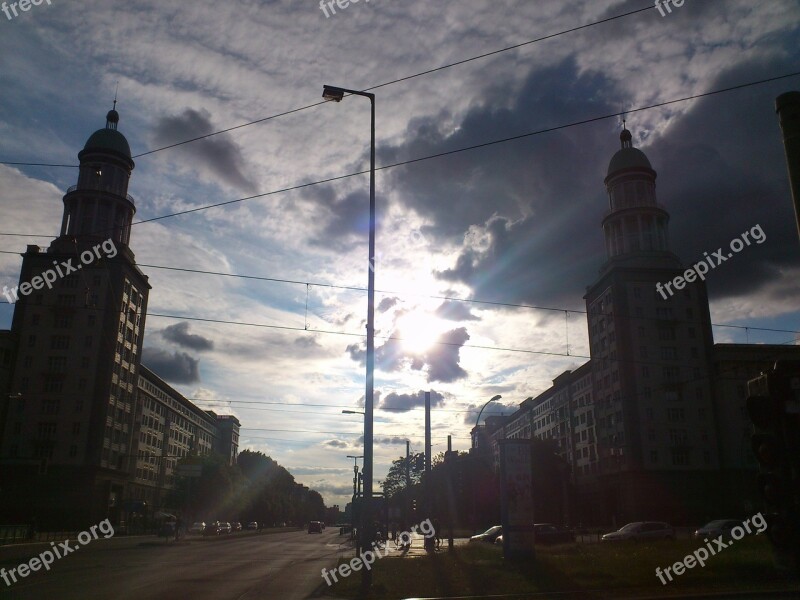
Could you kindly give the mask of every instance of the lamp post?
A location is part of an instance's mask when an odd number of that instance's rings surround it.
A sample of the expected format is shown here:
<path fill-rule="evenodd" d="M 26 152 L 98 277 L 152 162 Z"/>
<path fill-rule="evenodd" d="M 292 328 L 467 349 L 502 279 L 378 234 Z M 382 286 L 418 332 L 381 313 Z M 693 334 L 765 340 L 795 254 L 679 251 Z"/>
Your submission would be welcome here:
<path fill-rule="evenodd" d="M 478 427 L 483 410 L 491 403 L 501 399 L 503 397 L 500 395 L 495 395 L 495 396 L 485 403 L 479 412 L 478 417 L 477 417 L 475 426 L 476 428 Z"/>
<path fill-rule="evenodd" d="M 478 428 L 482 414 L 485 408 L 491 403 L 501 399 L 502 395 L 495 395 L 483 405 L 479 412 L 478 416 L 476 420 L 475 429 L 476 443 L 479 443 L 480 436 Z M 473 479 L 472 483 L 473 493 L 473 531 L 477 533 L 477 524 L 478 520 L 477 511 L 477 488 L 475 484 L 476 483 Z M 477 473 L 477 464 L 478 456 L 476 452 L 475 459 L 476 463 L 473 467 L 473 477 L 475 477 Z M 476 444 L 476 449 L 479 447 Z"/>
<path fill-rule="evenodd" d="M 351 539 L 354 539 L 354 533 L 356 529 L 355 510 L 358 494 L 358 488 L 359 476 L 357 462 L 358 459 L 364 459 L 363 455 L 356 456 L 354 455 L 347 455 L 347 458 L 351 458 L 354 459 L 353 497 L 353 501 L 351 505 Z M 358 554 L 359 550 L 357 543 L 356 551 Z"/>
<path fill-rule="evenodd" d="M 375 198 L 375 94 L 325 85 L 323 89 L 323 99 L 340 102 L 346 94 L 362 96 L 370 99 L 371 111 L 370 181 L 369 230 L 368 314 L 367 319 L 366 383 L 364 422 L 364 442 L 363 487 L 364 505 L 361 512 L 362 530 L 360 535 L 362 548 L 367 547 L 372 540 L 372 502 L 373 480 L 373 409 L 374 387 L 374 307 L 375 285 L 374 277 L 375 265 L 375 223 L 376 219 Z M 362 574 L 362 585 L 366 588 L 371 587 L 372 577 L 371 569 L 363 569 Z"/>

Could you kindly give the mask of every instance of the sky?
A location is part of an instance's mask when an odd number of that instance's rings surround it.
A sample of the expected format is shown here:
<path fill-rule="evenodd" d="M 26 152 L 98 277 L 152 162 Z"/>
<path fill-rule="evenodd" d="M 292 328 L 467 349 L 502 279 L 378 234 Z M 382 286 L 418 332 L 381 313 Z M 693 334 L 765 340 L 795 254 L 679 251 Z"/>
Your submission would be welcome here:
<path fill-rule="evenodd" d="M 264 452 L 289 469 L 298 481 L 321 492 L 327 504 L 345 505 L 352 493 L 352 455 L 363 454 L 363 418 L 340 411 L 361 410 L 364 400 L 367 303 L 370 105 L 363 96 L 322 103 L 323 84 L 375 92 L 377 153 L 375 472 L 376 485 L 410 440 L 413 452 L 424 450 L 424 391 L 432 391 L 433 453 L 444 451 L 449 434 L 455 450 L 466 450 L 479 407 L 497 393 L 503 397 L 483 414 L 511 413 L 523 399 L 542 393 L 561 372 L 579 367 L 590 356 L 583 295 L 606 259 L 601 221 L 609 203 L 602 180 L 619 143 L 623 110 L 636 147 L 644 150 L 658 174 L 657 200 L 670 212 L 670 249 L 688 265 L 759 225 L 766 239 L 746 248 L 706 277 L 716 342 L 793 344 L 800 329 L 798 239 L 774 98 L 800 86 L 800 75 L 764 81 L 800 72 L 800 4 L 791 0 L 691 0 L 662 16 L 651 1 L 479 0 L 362 0 L 342 8 L 305 1 L 51 0 L 0 20 L 0 286 L 16 286 L 25 244 L 47 245 L 59 233 L 63 193 L 77 181 L 77 155 L 92 132 L 103 127 L 118 85 L 119 130 L 128 138 L 136 162 L 129 189 L 138 209 L 130 246 L 151 283 L 143 362 L 202 408 L 236 415 L 242 423 L 240 447 Z M 12 306 L 0 303 L 0 328 L 10 328 Z M 165 149 L 174 144 L 234 127 L 224 133 Z M 175 213 L 241 199 L 222 206 L 171 216 Z"/>

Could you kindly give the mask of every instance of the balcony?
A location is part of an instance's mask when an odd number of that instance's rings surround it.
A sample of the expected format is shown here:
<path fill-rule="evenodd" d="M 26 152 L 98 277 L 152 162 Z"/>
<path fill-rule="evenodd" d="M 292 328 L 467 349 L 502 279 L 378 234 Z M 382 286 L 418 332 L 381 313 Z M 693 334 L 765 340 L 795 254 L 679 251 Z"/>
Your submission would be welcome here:
<path fill-rule="evenodd" d="M 89 193 L 92 192 L 97 192 L 108 193 L 117 197 L 122 197 L 117 194 L 111 190 L 107 188 L 98 188 L 94 189 L 81 189 L 80 191 Z M 65 195 L 75 192 L 79 189 L 77 185 L 73 185 L 68 188 Z M 129 194 L 127 194 L 123 197 L 131 203 L 135 205 L 135 199 Z"/>

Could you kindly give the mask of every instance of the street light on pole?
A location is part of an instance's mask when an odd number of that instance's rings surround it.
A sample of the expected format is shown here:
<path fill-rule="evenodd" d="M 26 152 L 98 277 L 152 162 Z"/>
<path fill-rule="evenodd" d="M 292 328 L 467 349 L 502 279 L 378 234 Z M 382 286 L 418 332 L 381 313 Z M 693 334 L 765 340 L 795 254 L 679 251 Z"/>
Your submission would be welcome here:
<path fill-rule="evenodd" d="M 481 438 L 478 429 L 483 410 L 491 403 L 499 400 L 503 397 L 500 395 L 496 395 L 485 403 L 479 411 L 475 426 L 475 436 L 476 448 L 479 446 L 477 441 Z M 473 492 L 473 531 L 476 531 L 475 527 L 477 526 L 478 517 L 477 516 L 477 489 L 473 480 L 472 484 Z M 477 454 L 475 458 L 477 461 Z"/>
<path fill-rule="evenodd" d="M 375 247 L 376 216 L 375 199 L 375 94 L 326 85 L 323 89 L 323 99 L 340 102 L 346 94 L 356 95 L 369 98 L 371 107 L 370 183 L 369 220 L 369 257 L 366 374 L 366 385 L 364 423 L 364 441 L 363 488 L 364 504 L 361 517 L 362 517 L 362 548 L 367 547 L 373 538 L 372 533 L 373 445 L 374 361 L 375 357 L 374 345 Z M 366 588 L 371 587 L 372 577 L 371 569 L 363 569 L 362 574 L 362 585 Z"/>
<path fill-rule="evenodd" d="M 365 412 L 349 410 L 342 410 L 342 414 L 356 414 L 365 415 Z M 360 457 L 358 458 L 364 458 L 362 457 L 364 456 Z"/>
<path fill-rule="evenodd" d="M 479 425 L 480 420 L 483 410 L 491 403 L 499 400 L 503 397 L 500 395 L 495 395 L 495 396 L 485 403 L 479 412 L 478 417 L 477 416 L 475 427 L 477 428 Z"/>

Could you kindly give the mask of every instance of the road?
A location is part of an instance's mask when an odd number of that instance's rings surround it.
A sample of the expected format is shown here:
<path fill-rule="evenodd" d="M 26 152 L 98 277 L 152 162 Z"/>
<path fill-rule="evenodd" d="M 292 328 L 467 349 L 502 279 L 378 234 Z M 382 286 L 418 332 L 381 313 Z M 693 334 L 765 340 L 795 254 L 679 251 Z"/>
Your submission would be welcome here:
<path fill-rule="evenodd" d="M 321 569 L 334 566 L 338 557 L 352 555 L 352 551 L 341 545 L 345 536 L 340 537 L 336 528 L 331 527 L 318 535 L 296 530 L 271 534 L 242 533 L 213 539 L 192 538 L 186 541 L 165 543 L 163 538 L 145 537 L 98 539 L 84 546 L 72 542 L 80 549 L 54 562 L 50 571 L 40 570 L 8 586 L 0 578 L 0 598 L 11 600 L 40 600 L 44 598 L 63 600 L 107 599 L 112 600 L 248 600 L 271 599 L 290 600 L 307 598 L 322 584 Z M 7 571 L 50 548 L 49 543 L 0 549 L 0 565 Z"/>

